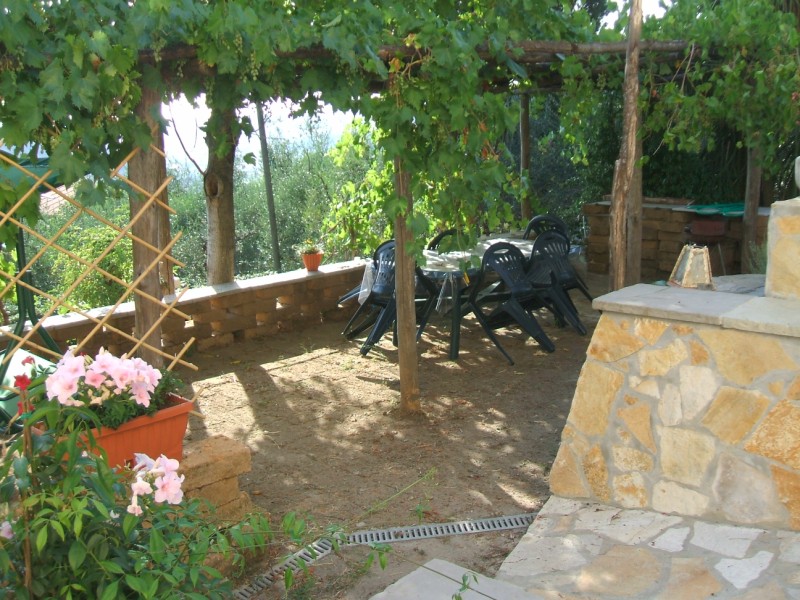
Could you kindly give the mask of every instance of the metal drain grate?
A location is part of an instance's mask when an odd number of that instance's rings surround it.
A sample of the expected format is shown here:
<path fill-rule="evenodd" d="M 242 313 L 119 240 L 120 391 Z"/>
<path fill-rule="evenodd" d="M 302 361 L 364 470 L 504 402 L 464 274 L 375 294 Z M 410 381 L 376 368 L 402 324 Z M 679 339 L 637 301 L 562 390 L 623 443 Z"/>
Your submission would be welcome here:
<path fill-rule="evenodd" d="M 348 544 L 388 543 L 455 535 L 495 531 L 525 527 L 531 524 L 535 515 L 531 514 L 480 519 L 438 524 L 431 524 L 358 532 L 348 535 Z"/>
<path fill-rule="evenodd" d="M 341 545 L 364 545 L 374 543 L 389 543 L 458 535 L 515 529 L 530 526 L 537 513 L 528 513 L 519 515 L 488 518 L 447 523 L 421 525 L 355 532 L 347 536 L 347 542 Z M 281 563 L 269 570 L 266 574 L 255 577 L 250 584 L 241 587 L 234 591 L 233 596 L 236 600 L 249 600 L 262 591 L 272 586 L 277 579 L 281 579 L 285 570 L 290 569 L 297 572 L 321 558 L 331 553 L 333 545 L 329 539 L 319 539 L 291 556 Z"/>

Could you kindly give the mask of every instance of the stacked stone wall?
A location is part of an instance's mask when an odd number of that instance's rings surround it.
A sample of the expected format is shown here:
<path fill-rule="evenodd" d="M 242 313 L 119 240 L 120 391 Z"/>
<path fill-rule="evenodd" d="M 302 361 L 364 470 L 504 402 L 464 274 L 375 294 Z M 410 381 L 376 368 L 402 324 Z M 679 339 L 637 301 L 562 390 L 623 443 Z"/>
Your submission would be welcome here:
<path fill-rule="evenodd" d="M 697 217 L 695 213 L 674 205 L 649 203 L 644 205 L 642 210 L 641 273 L 644 280 L 668 279 L 683 246 L 691 239 L 688 232 L 691 222 Z M 587 271 L 595 273 L 609 273 L 610 202 L 600 202 L 584 205 L 583 212 L 587 219 L 588 235 L 586 242 Z M 714 245 L 710 255 L 712 262 L 712 273 L 716 275 L 741 273 L 740 261 L 743 232 L 742 218 L 724 219 L 725 235 L 719 245 Z M 757 240 L 760 244 L 766 239 L 768 214 L 761 214 L 758 219 Z"/>
<path fill-rule="evenodd" d="M 195 338 L 194 347 L 201 350 L 231 344 L 235 341 L 260 337 L 317 323 L 324 319 L 345 319 L 354 309 L 352 305 L 338 306 L 338 298 L 361 282 L 365 264 L 359 260 L 345 263 L 323 265 L 318 272 L 308 273 L 303 270 L 239 281 L 227 284 L 190 289 L 181 296 L 176 306 L 188 319 L 172 314 L 162 321 L 162 346 L 167 352 L 178 353 L 188 340 Z M 82 349 L 94 354 L 101 346 L 118 355 L 130 351 L 134 342 L 117 331 L 134 334 L 134 304 L 130 302 L 119 306 L 108 320 L 111 327 L 103 327 L 92 336 L 91 345 Z M 44 319 L 43 324 L 49 334 L 63 350 L 88 336 L 97 326 L 96 321 L 84 315 L 71 313 Z M 90 316 L 100 320 L 107 314 L 108 308 L 89 310 Z M 8 340 L 0 333 L 0 344 Z M 168 297 L 163 300 L 169 304 L 175 299 Z"/>
<path fill-rule="evenodd" d="M 707 519 L 800 530 L 800 339 L 724 329 L 715 326 L 607 313 L 600 318 L 583 366 L 558 454 L 551 472 L 551 491 L 560 496 L 591 499 L 628 508 L 644 508 Z"/>

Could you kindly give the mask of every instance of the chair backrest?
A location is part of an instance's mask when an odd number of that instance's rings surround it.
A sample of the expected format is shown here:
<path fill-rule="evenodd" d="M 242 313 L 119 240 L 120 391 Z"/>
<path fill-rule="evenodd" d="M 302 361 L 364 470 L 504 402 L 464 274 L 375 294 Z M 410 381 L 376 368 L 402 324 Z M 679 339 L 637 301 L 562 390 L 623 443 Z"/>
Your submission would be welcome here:
<path fill-rule="evenodd" d="M 372 293 L 381 297 L 388 297 L 395 293 L 395 241 L 391 240 L 381 244 L 376 250 L 373 257 L 376 270 L 375 279 L 372 288 Z"/>
<path fill-rule="evenodd" d="M 568 241 L 570 237 L 569 229 L 564 221 L 555 215 L 547 214 L 542 214 L 534 217 L 530 220 L 526 229 L 523 235 L 523 239 L 530 239 L 531 234 L 539 235 L 551 231 L 556 231 L 563 235 Z"/>
<path fill-rule="evenodd" d="M 443 231 L 437 234 L 428 244 L 427 249 L 432 250 L 437 250 L 444 239 L 447 237 L 455 235 L 458 229 L 452 228 Z"/>
<path fill-rule="evenodd" d="M 512 296 L 530 293 L 533 288 L 526 275 L 526 259 L 519 248 L 508 242 L 497 242 L 489 247 L 484 254 L 482 262 L 482 274 L 488 269 L 495 271 L 507 287 Z"/>
<path fill-rule="evenodd" d="M 555 258 L 567 258 L 570 251 L 570 241 L 560 233 L 556 231 L 548 231 L 542 233 L 536 237 L 533 243 L 532 256 L 541 255 L 546 255 Z"/>

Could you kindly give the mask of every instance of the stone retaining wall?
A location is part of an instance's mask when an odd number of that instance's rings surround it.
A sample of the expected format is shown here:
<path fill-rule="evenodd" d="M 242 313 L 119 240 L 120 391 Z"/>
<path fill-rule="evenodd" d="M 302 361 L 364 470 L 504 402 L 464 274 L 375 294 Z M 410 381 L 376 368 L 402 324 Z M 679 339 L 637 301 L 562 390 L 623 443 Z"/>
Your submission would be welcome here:
<path fill-rule="evenodd" d="M 770 226 L 770 254 L 766 282 L 767 297 L 640 284 L 597 298 L 593 306 L 603 312 L 588 349 L 550 479 L 551 490 L 556 495 L 739 524 L 800 530 L 800 283 L 800 199 L 774 204 Z"/>
<path fill-rule="evenodd" d="M 336 302 L 340 296 L 361 282 L 365 265 L 361 260 L 321 266 L 319 272 L 311 273 L 301 270 L 250 279 L 221 285 L 190 289 L 182 296 L 176 307 L 188 316 L 188 320 L 171 315 L 162 322 L 162 343 L 165 350 L 176 354 L 189 339 L 195 338 L 194 347 L 201 350 L 231 344 L 235 341 L 263 336 L 290 329 L 297 325 L 318 322 L 322 319 L 338 319 L 347 316 L 354 310 L 353 306 L 339 307 Z M 85 339 L 97 324 L 86 316 L 70 313 L 65 315 L 48 317 L 43 323 L 48 332 L 63 350 L 78 340 Z M 93 335 L 91 345 L 83 349 L 92 354 L 102 346 L 115 354 L 122 354 L 132 347 L 132 342 L 112 329 L 106 327 Z M 109 320 L 112 327 L 132 334 L 134 329 L 134 305 L 130 302 L 120 305 Z M 107 314 L 108 308 L 89 310 L 90 315 L 100 318 Z M 0 332 L 0 344 L 8 340 Z M 164 302 L 170 303 L 174 298 L 167 297 Z"/>
<path fill-rule="evenodd" d="M 676 204 L 645 202 L 642 212 L 642 246 L 641 273 L 644 280 L 668 279 L 682 247 L 690 240 L 686 229 L 697 215 Z M 606 201 L 584 205 L 583 212 L 587 219 L 588 235 L 586 242 L 587 271 L 597 273 L 608 273 L 609 267 L 610 203 Z M 742 218 L 724 219 L 725 237 L 719 247 L 715 247 L 711 255 L 713 275 L 740 273 L 741 242 L 743 237 Z M 760 209 L 757 236 L 759 243 L 765 240 L 769 209 Z"/>

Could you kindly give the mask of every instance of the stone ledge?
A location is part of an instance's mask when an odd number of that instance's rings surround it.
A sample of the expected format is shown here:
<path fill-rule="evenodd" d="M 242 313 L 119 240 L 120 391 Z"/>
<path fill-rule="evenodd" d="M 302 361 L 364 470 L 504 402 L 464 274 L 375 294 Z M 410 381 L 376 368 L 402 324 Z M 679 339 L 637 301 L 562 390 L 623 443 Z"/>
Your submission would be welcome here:
<path fill-rule="evenodd" d="M 780 298 L 756 297 L 751 295 L 646 284 L 638 284 L 595 298 L 592 308 L 606 312 L 719 326 L 723 328 L 793 337 L 800 337 L 800 314 L 797 310 L 797 302 Z"/>

